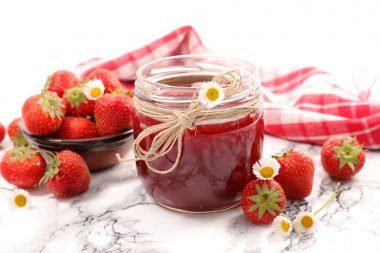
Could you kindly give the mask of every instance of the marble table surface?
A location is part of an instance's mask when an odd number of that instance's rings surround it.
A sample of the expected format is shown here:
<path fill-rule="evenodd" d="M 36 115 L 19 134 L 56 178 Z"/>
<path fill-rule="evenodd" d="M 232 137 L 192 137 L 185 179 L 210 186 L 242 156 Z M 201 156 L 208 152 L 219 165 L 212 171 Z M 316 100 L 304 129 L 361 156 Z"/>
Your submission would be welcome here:
<path fill-rule="evenodd" d="M 365 167 L 353 180 L 341 183 L 343 191 L 338 199 L 318 215 L 320 221 L 317 232 L 312 235 L 302 235 L 294 234 L 284 239 L 274 234 L 269 226 L 251 224 L 243 215 L 239 207 L 219 213 L 209 214 L 186 214 L 174 212 L 156 205 L 144 191 L 135 170 L 134 165 L 122 164 L 101 172 L 93 174 L 91 187 L 87 193 L 67 200 L 57 200 L 44 188 L 30 190 L 32 205 L 28 211 L 12 211 L 8 209 L 4 191 L 0 192 L 0 253 L 17 252 L 23 253 L 74 252 L 150 252 L 256 252 L 357 252 L 366 248 L 366 252 L 379 252 L 380 244 L 380 152 L 368 152 Z M 336 183 L 329 178 L 320 165 L 319 156 L 320 147 L 286 141 L 265 135 L 264 155 L 271 155 L 295 147 L 310 154 L 316 163 L 316 170 L 312 194 L 303 201 L 288 201 L 284 212 L 289 218 L 293 218 L 301 211 L 308 211 L 317 209 L 326 201 L 333 191 Z M 1 178 L 0 178 L 0 187 L 12 187 Z M 0 156 L 5 150 L 9 143 L 1 143 Z"/>

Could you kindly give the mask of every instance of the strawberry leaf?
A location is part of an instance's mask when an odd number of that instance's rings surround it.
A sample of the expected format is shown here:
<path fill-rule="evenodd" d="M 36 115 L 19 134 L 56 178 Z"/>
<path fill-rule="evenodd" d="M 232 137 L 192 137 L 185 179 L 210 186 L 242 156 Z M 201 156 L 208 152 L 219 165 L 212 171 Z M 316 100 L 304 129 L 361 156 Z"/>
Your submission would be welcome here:
<path fill-rule="evenodd" d="M 261 193 L 261 189 L 259 185 L 257 183 L 256 185 L 256 189 L 257 193 Z"/>
<path fill-rule="evenodd" d="M 30 158 L 34 156 L 34 155 L 38 153 L 38 150 L 34 149 L 29 146 L 22 146 L 18 147 L 7 152 L 11 155 L 11 156 L 15 158 L 16 161 L 19 161 L 26 158 Z"/>
<path fill-rule="evenodd" d="M 266 183 L 264 183 L 263 186 L 262 191 L 268 192 L 269 191 L 268 187 Z"/>
<path fill-rule="evenodd" d="M 271 215 L 275 216 L 275 213 L 273 209 L 271 208 L 267 208 L 267 210 Z"/>
<path fill-rule="evenodd" d="M 278 202 L 283 202 L 284 200 L 283 198 L 279 197 L 283 192 L 281 189 L 277 189 L 276 185 L 272 186 L 269 190 L 267 183 L 268 182 L 264 182 L 262 186 L 260 188 L 260 185 L 256 183 L 255 188 L 257 193 L 255 195 L 249 196 L 246 198 L 254 202 L 252 206 L 250 207 L 248 211 L 250 212 L 254 211 L 258 209 L 258 214 L 257 214 L 259 219 L 263 217 L 263 215 L 267 212 L 274 217 L 276 212 L 281 210 L 280 205 L 279 207 Z"/>
<path fill-rule="evenodd" d="M 65 97 L 68 101 L 69 100 L 71 106 L 77 108 L 79 108 L 80 104 L 83 103 L 88 103 L 83 89 L 84 88 L 79 85 L 76 87 L 74 87 L 65 91 Z"/>
<path fill-rule="evenodd" d="M 42 111 L 49 114 L 49 115 L 53 120 L 56 116 L 60 119 L 64 116 L 62 110 L 65 106 L 62 99 L 54 92 L 50 92 L 43 90 L 42 89 L 41 96 L 41 97 L 38 103 L 41 107 Z"/>
<path fill-rule="evenodd" d="M 51 153 L 46 153 L 48 152 L 44 153 L 44 157 L 48 156 L 51 158 L 46 159 L 49 164 L 48 165 L 45 171 L 45 173 L 43 177 L 40 180 L 39 184 L 45 184 L 50 180 L 59 172 L 59 168 L 61 164 L 61 162 L 57 157 L 57 156 Z"/>
<path fill-rule="evenodd" d="M 360 154 L 361 154 L 363 150 L 363 146 L 361 145 L 355 145 L 356 141 L 355 137 L 350 143 L 348 140 L 343 139 L 341 140 L 341 144 L 338 146 L 333 147 L 335 153 L 334 157 L 339 159 L 339 168 L 341 169 L 346 165 L 348 165 L 352 171 L 355 171 L 355 164 L 359 164 L 360 162 L 358 158 Z"/>
<path fill-rule="evenodd" d="M 249 208 L 248 212 L 249 211 L 250 212 L 254 211 L 259 208 L 260 204 L 258 203 L 257 203 L 253 205 Z"/>
<path fill-rule="evenodd" d="M 260 205 L 259 208 L 258 218 L 261 219 L 264 214 L 266 210 L 266 207 L 264 205 Z"/>
<path fill-rule="evenodd" d="M 252 195 L 254 196 L 250 196 L 247 198 L 255 202 L 259 202 L 260 200 L 260 196 L 256 195 Z"/>

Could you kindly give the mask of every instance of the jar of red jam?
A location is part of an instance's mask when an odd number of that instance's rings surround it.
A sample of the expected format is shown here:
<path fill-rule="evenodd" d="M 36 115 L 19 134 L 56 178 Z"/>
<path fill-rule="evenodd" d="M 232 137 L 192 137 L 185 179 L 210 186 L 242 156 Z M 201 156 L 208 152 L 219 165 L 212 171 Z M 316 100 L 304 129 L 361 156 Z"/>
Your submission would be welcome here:
<path fill-rule="evenodd" d="M 225 118 L 203 120 L 196 123 L 193 128 L 186 129 L 182 137 L 181 151 L 178 163 L 170 173 L 157 173 L 149 169 L 146 162 L 142 160 L 136 162 L 137 170 L 146 191 L 159 205 L 179 211 L 192 212 L 211 212 L 224 210 L 235 206 L 239 204 L 243 188 L 253 178 L 252 165 L 260 158 L 262 153 L 264 124 L 262 104 L 258 101 L 258 106 L 249 113 L 232 115 Z M 224 110 L 254 100 L 261 101 L 261 85 L 256 68 L 252 65 L 246 62 L 234 59 L 209 56 L 184 55 L 156 60 L 141 67 L 137 72 L 137 80 L 135 86 L 135 95 L 138 100 L 143 101 L 153 108 L 168 111 L 175 113 L 185 111 L 193 100 L 200 83 L 212 80 L 216 76 L 227 71 L 238 71 L 241 77 L 241 88 L 232 96 L 211 110 Z M 138 110 L 134 111 L 134 130 L 135 140 L 144 129 L 164 123 L 150 117 Z M 174 145 L 168 153 L 148 163 L 158 170 L 166 171 L 174 164 L 178 153 L 178 146 Z M 157 133 L 144 138 L 139 145 L 145 150 L 149 150 Z"/>

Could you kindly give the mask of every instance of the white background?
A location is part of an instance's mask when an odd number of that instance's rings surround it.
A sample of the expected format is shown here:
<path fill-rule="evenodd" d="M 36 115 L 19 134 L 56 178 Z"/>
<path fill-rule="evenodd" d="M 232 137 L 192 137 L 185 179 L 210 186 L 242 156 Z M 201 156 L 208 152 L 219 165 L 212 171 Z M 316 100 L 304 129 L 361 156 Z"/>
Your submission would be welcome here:
<path fill-rule="evenodd" d="M 14 118 L 20 116 L 22 104 L 26 98 L 40 91 L 48 74 L 59 69 L 73 69 L 77 63 L 96 56 L 105 57 L 112 57 L 140 47 L 183 25 L 192 25 L 198 32 L 207 47 L 219 55 L 238 57 L 252 62 L 258 65 L 285 66 L 296 64 L 310 64 L 349 78 L 354 73 L 370 68 L 377 70 L 376 60 L 380 54 L 380 1 L 321 1 L 260 1 L 256 0 L 182 1 L 149 1 L 143 0 L 125 1 L 97 1 L 93 0 L 79 1 L 38 1 L 23 1 L 14 0 L 0 2 L 0 122 L 6 125 Z"/>

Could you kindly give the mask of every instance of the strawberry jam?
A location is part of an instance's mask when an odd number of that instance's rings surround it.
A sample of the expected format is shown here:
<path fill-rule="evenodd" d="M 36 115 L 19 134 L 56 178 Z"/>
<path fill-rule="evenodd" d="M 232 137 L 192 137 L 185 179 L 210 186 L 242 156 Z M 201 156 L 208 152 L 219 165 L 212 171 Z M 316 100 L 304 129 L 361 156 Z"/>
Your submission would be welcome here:
<path fill-rule="evenodd" d="M 159 174 L 149 171 L 144 161 L 137 161 L 138 174 L 141 178 L 147 193 L 151 195 L 156 202 L 165 206 L 177 209 L 198 212 L 219 210 L 233 206 L 240 201 L 240 197 L 244 186 L 253 178 L 251 170 L 252 166 L 261 156 L 263 139 L 263 122 L 262 115 L 258 116 L 252 114 L 238 120 L 219 124 L 200 125 L 194 130 L 188 130 L 185 135 L 181 159 L 175 170 L 167 174 Z M 174 164 L 177 153 L 176 144 L 173 149 L 165 156 L 157 159 L 150 164 L 157 168 L 167 169 Z M 136 112 L 134 120 L 134 130 L 135 138 L 143 129 L 159 123 Z M 154 136 L 149 136 L 142 145 L 144 149 L 149 148 Z"/>
<path fill-rule="evenodd" d="M 158 204 L 178 211 L 195 212 L 208 212 L 224 210 L 239 204 L 244 186 L 254 177 L 252 173 L 252 166 L 261 156 L 262 152 L 264 125 L 262 104 L 248 114 L 237 115 L 233 118 L 226 118 L 215 120 L 207 120 L 196 123 L 195 129 L 186 129 L 182 138 L 183 142 L 180 159 L 174 170 L 166 174 L 161 174 L 150 170 L 144 160 L 136 161 L 137 170 L 146 191 Z M 192 100 L 199 83 L 203 81 L 209 81 L 215 74 L 208 72 L 204 76 L 204 69 L 200 67 L 198 76 L 193 74 L 198 63 L 208 63 L 204 66 L 212 66 L 212 71 L 222 69 L 216 73 L 224 72 L 227 66 L 232 65 L 242 73 L 243 84 L 239 94 L 230 103 L 238 103 L 256 99 L 261 95 L 259 79 L 253 73 L 257 74 L 252 65 L 244 62 L 222 58 L 205 56 L 181 56 L 162 59 L 142 67 L 137 73 L 137 78 L 135 92 L 136 97 L 155 106 L 176 111 L 187 108 L 186 104 Z M 134 131 L 135 139 L 144 129 L 163 123 L 136 110 L 134 114 Z M 174 164 L 178 153 L 176 144 L 168 153 L 148 163 L 153 167 L 162 171 L 168 170 Z M 148 151 L 156 134 L 151 134 L 140 143 L 141 148 Z M 181 66 L 178 76 L 174 66 Z M 188 64 L 191 75 L 186 75 L 186 68 Z M 229 108 L 227 102 L 224 108 Z"/>

